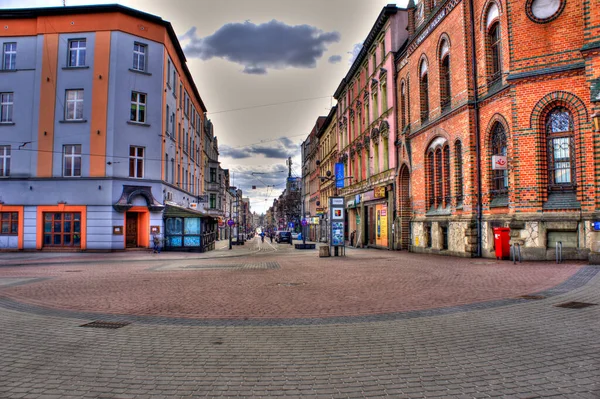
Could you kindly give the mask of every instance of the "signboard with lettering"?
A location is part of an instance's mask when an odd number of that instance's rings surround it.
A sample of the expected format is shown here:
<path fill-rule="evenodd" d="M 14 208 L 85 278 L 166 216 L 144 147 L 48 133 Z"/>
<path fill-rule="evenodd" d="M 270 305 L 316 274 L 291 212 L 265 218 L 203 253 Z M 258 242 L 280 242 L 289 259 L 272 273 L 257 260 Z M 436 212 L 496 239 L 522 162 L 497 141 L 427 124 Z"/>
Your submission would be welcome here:
<path fill-rule="evenodd" d="M 374 199 L 375 199 L 374 191 L 372 190 L 367 192 L 366 192 L 362 194 L 362 200 L 363 202 L 370 201 Z"/>
<path fill-rule="evenodd" d="M 379 186 L 374 188 L 374 197 L 377 198 L 385 198 L 386 196 L 386 187 L 384 186 Z"/>
<path fill-rule="evenodd" d="M 344 178 L 345 180 L 344 171 L 344 164 L 342 163 L 335 163 L 335 170 L 334 168 L 335 174 L 336 184 L 336 188 L 343 188 L 344 186 Z"/>

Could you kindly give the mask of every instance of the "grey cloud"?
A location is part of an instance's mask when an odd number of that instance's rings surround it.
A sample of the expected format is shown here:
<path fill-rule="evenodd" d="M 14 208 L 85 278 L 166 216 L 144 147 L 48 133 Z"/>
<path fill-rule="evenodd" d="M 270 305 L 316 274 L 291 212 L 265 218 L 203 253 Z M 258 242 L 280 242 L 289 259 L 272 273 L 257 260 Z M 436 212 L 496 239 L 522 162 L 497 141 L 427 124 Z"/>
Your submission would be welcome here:
<path fill-rule="evenodd" d="M 341 62 L 342 58 L 340 55 L 333 55 L 328 58 L 328 62 L 332 64 L 337 64 L 335 63 Z"/>
<path fill-rule="evenodd" d="M 328 44 L 340 41 L 340 34 L 336 32 L 325 32 L 313 26 L 307 25 L 298 25 L 292 26 L 276 20 L 257 25 L 248 21 L 244 23 L 230 23 L 223 26 L 211 35 L 203 38 L 197 36 L 195 27 L 186 32 L 180 39 L 189 40 L 184 50 L 187 56 L 208 60 L 215 57 L 224 59 L 244 66 L 243 72 L 249 74 L 266 74 L 269 69 L 283 69 L 288 67 L 303 68 L 316 68 L 316 61 L 323 56 Z"/>
<path fill-rule="evenodd" d="M 220 145 L 220 153 L 223 157 L 227 157 L 237 159 L 242 159 L 260 155 L 270 159 L 285 159 L 290 156 L 294 156 L 298 151 L 299 145 L 295 143 L 287 137 L 284 137 L 270 144 L 259 144 L 250 146 L 243 148 L 236 148 L 225 145 Z"/>

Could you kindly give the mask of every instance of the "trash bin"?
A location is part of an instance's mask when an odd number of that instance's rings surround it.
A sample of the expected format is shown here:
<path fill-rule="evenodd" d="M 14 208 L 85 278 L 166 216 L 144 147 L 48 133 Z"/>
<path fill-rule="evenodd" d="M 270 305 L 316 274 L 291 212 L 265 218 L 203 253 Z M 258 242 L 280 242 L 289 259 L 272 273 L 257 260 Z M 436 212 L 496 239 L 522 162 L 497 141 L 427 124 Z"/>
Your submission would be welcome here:
<path fill-rule="evenodd" d="M 495 254 L 497 259 L 510 259 L 510 228 L 504 228 L 493 228 L 494 238 Z"/>

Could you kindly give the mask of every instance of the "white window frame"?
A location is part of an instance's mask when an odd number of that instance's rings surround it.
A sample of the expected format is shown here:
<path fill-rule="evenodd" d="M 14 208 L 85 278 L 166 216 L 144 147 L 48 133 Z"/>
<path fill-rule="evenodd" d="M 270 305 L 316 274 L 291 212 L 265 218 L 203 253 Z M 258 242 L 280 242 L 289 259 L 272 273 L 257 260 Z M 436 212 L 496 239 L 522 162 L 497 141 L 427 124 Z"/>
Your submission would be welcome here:
<path fill-rule="evenodd" d="M 3 59 L 2 68 L 5 70 L 15 70 L 16 68 L 17 42 L 9 42 L 3 44 Z M 14 49 L 9 48 L 9 45 L 11 48 L 14 44 Z M 8 60 L 8 66 L 6 65 Z"/>
<path fill-rule="evenodd" d="M 13 121 L 14 94 L 15 93 L 9 92 L 0 93 L 0 123 L 12 123 Z"/>
<path fill-rule="evenodd" d="M 65 93 L 65 120 L 72 121 L 83 120 L 84 91 L 83 89 L 68 89 Z M 69 98 L 70 93 L 74 93 L 74 98 Z"/>
<path fill-rule="evenodd" d="M 148 46 L 144 44 L 138 42 L 134 42 L 133 55 L 133 70 L 145 72 L 147 63 L 146 62 Z"/>
<path fill-rule="evenodd" d="M 70 39 L 68 42 L 68 64 L 67 62 L 68 67 L 81 67 L 85 66 L 86 58 L 86 49 L 87 44 L 86 39 Z M 75 54 L 75 58 L 73 61 L 72 56 L 73 52 Z M 77 47 L 74 47 L 74 44 L 77 44 Z"/>
<path fill-rule="evenodd" d="M 72 144 L 70 145 L 63 145 L 63 177 L 81 177 L 82 162 L 81 149 L 81 144 Z M 77 160 L 79 163 L 79 174 L 76 174 L 76 166 Z M 67 159 L 71 160 L 70 170 L 67 169 Z"/>
<path fill-rule="evenodd" d="M 139 92 L 133 91 L 131 93 L 132 100 L 131 98 L 131 104 L 132 110 L 135 109 L 135 116 L 130 114 L 130 121 L 138 123 L 146 123 L 147 108 L 147 94 Z M 144 96 L 144 102 L 141 101 L 141 96 Z M 143 105 L 143 115 L 141 108 Z M 135 99 L 133 98 L 135 95 Z"/>
<path fill-rule="evenodd" d="M 11 150 L 11 145 L 0 145 L 0 177 L 10 177 L 10 170 Z"/>
<path fill-rule="evenodd" d="M 144 170 L 144 159 L 145 147 L 134 146 L 130 146 L 129 159 L 129 178 L 135 178 L 140 179 L 144 178 L 145 171 Z M 140 165 L 141 163 L 141 173 L 139 173 Z M 133 171 L 132 168 L 132 161 L 133 163 Z M 131 153 L 133 149 L 133 156 Z"/>

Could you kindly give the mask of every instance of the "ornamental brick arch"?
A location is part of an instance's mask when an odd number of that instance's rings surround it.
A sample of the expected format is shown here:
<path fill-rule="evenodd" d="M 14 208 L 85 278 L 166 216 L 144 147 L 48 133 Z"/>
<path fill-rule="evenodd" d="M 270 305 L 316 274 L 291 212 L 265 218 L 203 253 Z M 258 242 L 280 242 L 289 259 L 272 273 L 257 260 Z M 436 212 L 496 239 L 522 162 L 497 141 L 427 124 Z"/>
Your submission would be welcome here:
<path fill-rule="evenodd" d="M 479 18 L 479 26 L 480 32 L 484 33 L 487 32 L 488 28 L 487 20 L 488 14 L 491 8 L 495 4 L 498 8 L 498 19 L 504 14 L 504 11 L 502 1 L 496 0 L 488 0 L 482 8 L 482 11 Z"/>
<path fill-rule="evenodd" d="M 582 124 L 589 121 L 588 111 L 583 101 L 577 96 L 571 93 L 564 91 L 555 91 L 544 96 L 533 108 L 530 118 L 530 128 L 534 129 L 538 129 L 543 127 L 546 114 L 553 108 L 556 106 L 564 106 L 571 111 L 574 119 L 575 129 L 581 131 Z"/>

